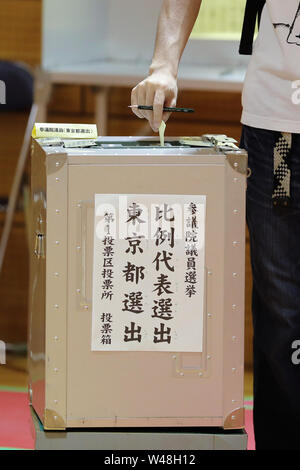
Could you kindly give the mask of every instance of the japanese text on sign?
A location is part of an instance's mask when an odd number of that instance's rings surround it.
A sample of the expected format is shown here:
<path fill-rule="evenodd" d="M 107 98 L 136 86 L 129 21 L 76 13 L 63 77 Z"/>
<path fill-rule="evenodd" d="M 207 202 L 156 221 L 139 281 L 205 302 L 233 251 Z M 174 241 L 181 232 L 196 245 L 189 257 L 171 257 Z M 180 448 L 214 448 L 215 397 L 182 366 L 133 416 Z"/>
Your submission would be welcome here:
<path fill-rule="evenodd" d="M 206 197 L 197 195 L 131 195 L 125 196 L 95 194 L 95 217 L 92 334 L 92 351 L 167 351 L 202 352 L 204 284 L 205 222 Z"/>

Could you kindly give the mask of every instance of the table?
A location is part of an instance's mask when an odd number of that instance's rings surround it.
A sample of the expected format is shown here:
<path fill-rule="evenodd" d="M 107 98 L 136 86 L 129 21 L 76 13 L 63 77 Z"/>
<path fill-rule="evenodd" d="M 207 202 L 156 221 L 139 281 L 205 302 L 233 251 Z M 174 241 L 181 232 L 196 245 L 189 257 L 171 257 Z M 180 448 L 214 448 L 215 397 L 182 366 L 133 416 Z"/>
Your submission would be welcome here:
<path fill-rule="evenodd" d="M 96 94 L 95 115 L 95 121 L 97 125 L 99 134 L 103 136 L 107 135 L 108 95 L 110 87 L 133 87 L 147 76 L 149 64 L 145 62 L 128 62 L 103 60 L 95 62 L 79 63 L 47 69 L 39 69 L 36 74 L 36 89 L 35 100 L 38 106 L 37 122 L 47 122 L 47 108 L 52 88 L 56 84 L 74 84 L 92 86 Z M 227 67 L 218 65 L 203 66 L 183 64 L 179 70 L 178 85 L 181 90 L 198 90 L 238 92 L 242 90 L 246 69 L 246 65 L 239 65 Z"/>

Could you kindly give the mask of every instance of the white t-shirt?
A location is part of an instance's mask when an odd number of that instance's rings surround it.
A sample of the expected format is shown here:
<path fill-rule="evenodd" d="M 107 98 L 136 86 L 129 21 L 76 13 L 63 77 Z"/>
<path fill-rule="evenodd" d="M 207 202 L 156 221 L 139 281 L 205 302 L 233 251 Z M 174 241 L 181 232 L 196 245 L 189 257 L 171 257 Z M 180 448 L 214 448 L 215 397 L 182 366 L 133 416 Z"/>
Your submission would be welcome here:
<path fill-rule="evenodd" d="M 242 102 L 243 104 L 242 123 L 253 127 L 283 132 L 300 133 L 300 0 L 266 0 L 266 4 L 263 9 L 259 33 L 254 45 L 253 52 L 245 79 Z"/>

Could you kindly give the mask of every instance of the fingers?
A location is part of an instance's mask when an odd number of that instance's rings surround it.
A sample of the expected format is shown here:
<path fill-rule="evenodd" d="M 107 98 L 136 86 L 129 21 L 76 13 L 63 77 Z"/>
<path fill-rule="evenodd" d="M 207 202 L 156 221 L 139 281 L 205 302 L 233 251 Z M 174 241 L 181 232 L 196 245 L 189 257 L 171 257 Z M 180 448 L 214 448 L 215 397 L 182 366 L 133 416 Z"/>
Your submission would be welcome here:
<path fill-rule="evenodd" d="M 154 132 L 158 132 L 161 122 L 163 119 L 163 108 L 165 100 L 165 95 L 163 91 L 158 89 L 155 93 L 153 101 L 153 116 L 152 123 L 150 123 L 152 128 Z"/>
<path fill-rule="evenodd" d="M 155 87 L 145 81 L 143 81 L 136 86 L 132 91 L 131 96 L 131 105 L 142 105 L 153 106 L 154 95 L 155 91 Z M 153 112 L 145 110 L 140 110 L 136 108 L 132 108 L 133 113 L 140 118 L 146 118 L 153 129 Z"/>
<path fill-rule="evenodd" d="M 169 75 L 161 74 L 155 74 L 150 76 L 141 82 L 132 90 L 131 97 L 131 105 L 140 105 L 153 106 L 153 111 L 141 110 L 136 108 L 132 108 L 133 113 L 138 117 L 147 119 L 154 132 L 158 132 L 162 119 L 165 123 L 169 118 L 171 113 L 163 113 L 163 107 L 166 106 L 171 107 L 176 106 L 177 96 L 177 84 L 175 79 Z"/>
<path fill-rule="evenodd" d="M 131 93 L 131 105 L 134 106 L 140 104 L 138 100 L 138 92 L 139 84 L 135 87 L 134 87 Z M 144 117 L 140 110 L 139 110 L 136 108 L 131 108 L 133 113 L 138 117 L 141 119 L 145 118 Z"/>
<path fill-rule="evenodd" d="M 146 103 L 146 90 L 147 86 L 145 82 L 141 82 L 138 87 L 138 105 L 145 105 Z M 139 112 L 143 118 L 149 119 L 148 118 L 148 112 L 144 110 L 139 110 Z"/>
<path fill-rule="evenodd" d="M 153 106 L 154 97 L 155 91 L 154 87 L 150 85 L 151 86 L 147 86 L 146 93 L 146 103 L 144 103 L 148 106 Z M 149 121 L 149 123 L 153 130 L 153 111 L 146 111 L 145 109 L 144 114 L 145 118 Z"/>
<path fill-rule="evenodd" d="M 169 107 L 176 107 L 177 97 L 177 92 L 174 93 L 176 94 L 173 94 L 165 99 L 164 106 Z M 166 123 L 172 113 L 168 112 L 163 112 L 162 116 L 162 120 Z"/>

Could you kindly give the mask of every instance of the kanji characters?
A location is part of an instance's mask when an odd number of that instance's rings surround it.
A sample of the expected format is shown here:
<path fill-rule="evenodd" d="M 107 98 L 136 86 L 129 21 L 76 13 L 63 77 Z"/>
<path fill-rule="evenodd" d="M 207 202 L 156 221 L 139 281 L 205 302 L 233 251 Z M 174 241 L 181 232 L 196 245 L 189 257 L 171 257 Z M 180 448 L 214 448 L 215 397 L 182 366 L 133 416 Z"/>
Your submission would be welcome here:
<path fill-rule="evenodd" d="M 141 327 L 139 326 L 135 327 L 135 323 L 133 322 L 130 323 L 130 328 L 127 326 L 125 326 L 124 342 L 136 341 L 140 343 L 142 339 L 141 331 Z"/>
<path fill-rule="evenodd" d="M 128 294 L 124 293 L 125 299 L 123 300 L 124 308 L 121 310 L 134 313 L 138 314 L 144 312 L 143 307 L 143 302 L 142 304 L 143 299 L 142 292 L 138 291 L 139 292 L 132 292 Z"/>
<path fill-rule="evenodd" d="M 169 262 L 172 258 L 173 254 L 172 252 L 167 253 L 164 249 L 161 254 L 161 252 L 158 252 L 153 262 L 154 264 L 155 263 L 156 269 L 158 272 L 160 268 L 160 263 L 165 263 L 166 268 L 170 271 L 174 272 L 174 266 L 170 266 Z"/>
<path fill-rule="evenodd" d="M 138 284 L 140 279 L 143 280 L 145 276 L 144 275 L 145 266 L 137 266 L 128 261 L 126 266 L 125 267 L 122 272 L 124 273 L 123 275 L 125 278 L 126 282 L 134 282 Z"/>

